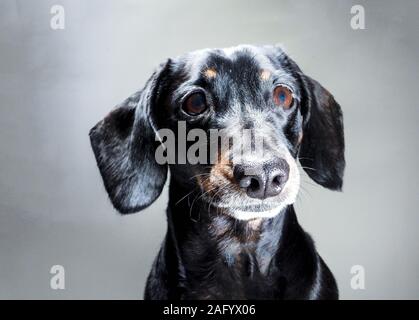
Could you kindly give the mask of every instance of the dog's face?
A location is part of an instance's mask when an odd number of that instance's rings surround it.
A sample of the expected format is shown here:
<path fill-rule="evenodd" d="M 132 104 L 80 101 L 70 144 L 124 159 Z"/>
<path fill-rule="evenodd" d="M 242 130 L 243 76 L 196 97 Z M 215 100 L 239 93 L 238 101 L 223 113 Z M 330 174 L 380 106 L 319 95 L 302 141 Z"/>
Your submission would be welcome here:
<path fill-rule="evenodd" d="M 135 212 L 151 204 L 159 195 L 166 179 L 168 165 L 173 179 L 192 190 L 196 190 L 201 199 L 221 212 L 243 220 L 271 217 L 296 200 L 299 187 L 298 159 L 311 178 L 323 186 L 333 189 L 341 189 L 344 164 L 344 147 L 342 117 L 340 108 L 331 95 L 315 81 L 304 75 L 298 67 L 280 48 L 268 46 L 264 47 L 242 46 L 228 49 L 216 49 L 196 51 L 168 61 L 155 72 L 143 90 L 130 98 L 91 130 L 91 141 L 106 188 L 116 208 L 123 212 Z M 163 145 L 165 154 L 175 155 L 167 165 L 158 158 Z"/>
<path fill-rule="evenodd" d="M 206 134 L 206 138 L 207 148 L 201 151 L 211 155 L 210 159 L 203 157 L 201 162 L 193 166 L 187 157 L 184 165 L 180 165 L 179 161 L 171 164 L 171 173 L 184 184 L 196 184 L 202 194 L 200 199 L 209 203 L 220 211 L 241 219 L 250 219 L 258 217 L 268 217 L 279 212 L 278 207 L 283 207 L 294 202 L 299 188 L 299 174 L 295 159 L 302 134 L 302 116 L 298 109 L 301 96 L 298 80 L 293 76 L 293 71 L 291 66 L 274 55 L 278 52 L 268 48 L 239 47 L 226 50 L 206 50 L 194 52 L 171 61 L 169 83 L 160 97 L 155 117 L 158 128 L 169 128 L 175 132 L 176 139 L 186 139 L 177 130 L 179 121 L 185 121 L 188 134 L 192 129 L 201 128 Z M 219 133 L 220 139 L 219 148 L 210 149 L 211 136 L 214 132 Z M 176 143 L 166 143 L 167 148 L 180 144 L 178 140 Z M 230 139 L 228 148 L 221 142 Z"/>

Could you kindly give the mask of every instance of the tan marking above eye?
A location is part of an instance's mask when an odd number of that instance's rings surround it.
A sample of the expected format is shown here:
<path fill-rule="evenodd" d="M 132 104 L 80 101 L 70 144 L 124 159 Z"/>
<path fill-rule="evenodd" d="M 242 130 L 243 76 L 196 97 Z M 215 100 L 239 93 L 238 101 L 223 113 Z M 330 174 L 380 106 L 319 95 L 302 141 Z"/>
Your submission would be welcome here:
<path fill-rule="evenodd" d="M 205 70 L 204 74 L 206 78 L 211 79 L 215 78 L 217 75 L 217 73 L 215 69 L 211 68 Z"/>
<path fill-rule="evenodd" d="M 265 81 L 269 79 L 271 75 L 271 72 L 268 70 L 262 70 L 261 75 L 260 73 L 260 78 Z"/>

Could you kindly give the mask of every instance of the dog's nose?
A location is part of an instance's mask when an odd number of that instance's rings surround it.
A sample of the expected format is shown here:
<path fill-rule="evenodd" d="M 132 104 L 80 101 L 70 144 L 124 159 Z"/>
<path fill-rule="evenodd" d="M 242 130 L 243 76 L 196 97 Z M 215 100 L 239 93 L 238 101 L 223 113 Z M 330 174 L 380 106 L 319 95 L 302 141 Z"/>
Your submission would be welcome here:
<path fill-rule="evenodd" d="M 241 189 L 245 190 L 248 196 L 253 198 L 264 199 L 279 195 L 288 179 L 289 173 L 289 164 L 283 159 L 275 159 L 259 164 L 239 164 L 234 167 L 234 177 Z"/>

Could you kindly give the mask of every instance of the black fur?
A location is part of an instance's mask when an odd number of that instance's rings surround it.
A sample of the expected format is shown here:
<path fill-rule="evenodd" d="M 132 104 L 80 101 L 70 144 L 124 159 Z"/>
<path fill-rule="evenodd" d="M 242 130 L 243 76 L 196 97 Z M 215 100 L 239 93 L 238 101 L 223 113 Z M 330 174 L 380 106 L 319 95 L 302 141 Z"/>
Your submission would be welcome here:
<path fill-rule="evenodd" d="M 114 206 L 122 213 L 132 213 L 144 209 L 157 199 L 161 192 L 167 177 L 167 166 L 157 164 L 154 157 L 155 133 L 152 124 L 153 120 L 150 114 L 150 108 L 153 108 L 155 96 L 158 90 L 159 78 L 164 72 L 164 66 L 154 73 L 143 90 L 136 93 L 126 100 L 93 128 L 90 132 L 91 142 L 104 183 L 106 189 Z"/>
<path fill-rule="evenodd" d="M 342 114 L 339 104 L 335 101 L 333 96 L 316 81 L 306 76 L 303 77 L 305 84 L 304 89 L 306 93 L 304 98 L 308 106 L 309 114 L 305 117 L 308 119 L 304 129 L 305 136 L 301 147 L 299 160 L 303 166 L 309 168 L 315 168 L 315 170 L 307 170 L 308 175 L 315 181 L 323 186 L 333 190 L 341 190 L 343 182 L 343 176 L 345 164 L 344 155 L 344 138 Z"/>
<path fill-rule="evenodd" d="M 95 126 L 90 133 L 91 142 L 106 189 L 115 208 L 122 213 L 138 212 L 153 203 L 160 194 L 166 180 L 168 165 L 159 165 L 155 159 L 155 149 L 161 145 L 155 136 L 158 129 L 169 128 L 176 131 L 178 120 L 186 121 L 188 131 L 193 128 L 202 128 L 207 132 L 211 129 L 222 129 L 219 119 L 229 117 L 233 105 L 241 111 L 243 127 L 260 126 L 247 108 L 266 116 L 266 124 L 279 129 L 274 137 L 278 144 L 286 147 L 292 156 L 299 159 L 304 169 L 314 181 L 329 189 L 341 190 L 345 163 L 342 111 L 332 95 L 317 82 L 302 73 L 296 64 L 278 47 L 241 47 L 228 56 L 223 50 L 209 50 L 188 54 L 168 61 L 155 72 L 143 90 L 132 96 Z M 204 197 L 204 190 L 197 185 L 196 176 L 210 174 L 211 166 L 199 164 L 177 164 L 169 164 L 171 174 L 167 215 L 168 219 L 168 232 L 150 273 L 145 292 L 145 299 L 337 299 L 338 291 L 333 275 L 316 251 L 313 241 L 300 227 L 292 205 L 285 206 L 275 217 L 249 221 L 238 220 L 222 212 Z M 260 69 L 268 66 L 273 74 L 280 69 L 280 82 L 293 86 L 297 104 L 288 111 L 276 109 L 271 100 L 272 83 L 259 79 Z M 211 107 L 207 112 L 193 118 L 182 112 L 181 105 L 186 94 L 197 89 L 204 91 Z M 214 68 L 217 72 L 216 79 L 208 79 L 202 74 L 206 68 Z"/>

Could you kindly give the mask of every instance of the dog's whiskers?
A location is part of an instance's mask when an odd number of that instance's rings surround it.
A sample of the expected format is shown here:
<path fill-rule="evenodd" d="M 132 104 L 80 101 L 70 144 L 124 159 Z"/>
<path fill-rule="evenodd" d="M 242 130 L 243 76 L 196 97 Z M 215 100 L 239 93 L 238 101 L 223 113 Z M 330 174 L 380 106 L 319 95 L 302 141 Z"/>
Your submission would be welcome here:
<path fill-rule="evenodd" d="M 196 222 L 199 220 L 194 220 L 192 217 L 192 210 L 195 202 L 210 192 L 218 188 L 216 187 L 213 188 L 206 191 L 200 195 L 197 195 L 194 199 L 191 206 L 190 207 L 189 215 L 192 221 Z"/>
<path fill-rule="evenodd" d="M 218 194 L 226 189 L 230 183 L 229 182 L 225 183 L 222 187 L 221 185 L 220 190 L 217 191 L 210 199 L 209 205 L 208 206 L 208 210 L 210 209 L 211 205 L 213 202 L 215 198 Z M 217 208 L 217 214 L 218 212 L 218 206 Z"/>
<path fill-rule="evenodd" d="M 196 189 L 195 187 L 194 189 L 179 200 L 175 203 L 175 207 L 177 205 L 183 200 L 197 190 Z"/>

